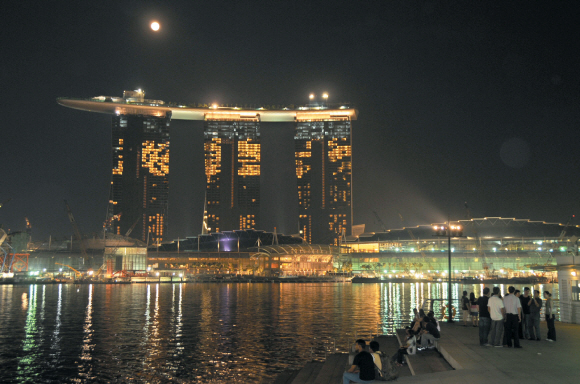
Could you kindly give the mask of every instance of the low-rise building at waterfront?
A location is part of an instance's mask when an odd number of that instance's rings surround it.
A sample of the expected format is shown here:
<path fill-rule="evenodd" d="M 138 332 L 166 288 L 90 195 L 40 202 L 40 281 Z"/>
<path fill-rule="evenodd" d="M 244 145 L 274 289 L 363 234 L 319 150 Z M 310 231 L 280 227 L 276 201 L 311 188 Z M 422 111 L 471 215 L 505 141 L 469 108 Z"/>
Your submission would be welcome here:
<path fill-rule="evenodd" d="M 452 273 L 454 278 L 473 277 L 488 278 L 492 277 L 501 278 L 520 277 L 533 275 L 551 277 L 555 276 L 543 267 L 556 265 L 556 256 L 569 254 L 575 250 L 575 242 L 580 233 L 580 226 L 512 218 L 491 217 L 456 221 L 463 229 L 463 237 L 451 238 Z M 447 278 L 448 264 L 448 237 L 436 237 L 433 225 L 421 225 L 416 227 L 398 229 L 374 233 L 363 233 L 343 246 L 342 269 L 351 269 L 354 273 L 392 277 L 406 276 L 427 277 L 438 279 Z"/>

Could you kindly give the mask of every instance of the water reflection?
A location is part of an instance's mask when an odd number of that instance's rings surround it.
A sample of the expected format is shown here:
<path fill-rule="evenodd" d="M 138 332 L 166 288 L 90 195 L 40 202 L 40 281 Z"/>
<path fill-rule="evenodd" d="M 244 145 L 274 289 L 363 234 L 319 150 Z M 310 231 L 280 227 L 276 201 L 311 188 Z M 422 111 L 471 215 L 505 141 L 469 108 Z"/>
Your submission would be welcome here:
<path fill-rule="evenodd" d="M 355 337 L 367 337 L 378 332 L 390 334 L 410 321 L 412 310 L 430 298 L 447 299 L 447 283 L 384 283 L 378 284 L 215 284 L 85 285 L 77 287 L 66 285 L 0 287 L 0 356 L 14 356 L 3 365 L 2 382 L 142 382 L 161 383 L 171 381 L 210 383 L 270 383 L 280 370 L 301 367 L 310 357 L 319 358 L 335 350 L 344 351 Z M 452 291 L 456 306 L 463 290 L 480 295 L 484 285 L 464 286 L 453 284 Z M 558 300 L 557 286 L 535 286 L 542 292 L 549 289 Z M 438 318 L 444 301 L 435 302 L 434 309 Z"/>
<path fill-rule="evenodd" d="M 60 332 L 61 326 L 62 296 L 62 292 L 63 284 L 58 284 L 57 304 L 56 309 L 55 328 L 52 334 L 51 339 L 51 350 L 50 354 L 52 359 L 54 365 L 58 360 L 61 352 L 60 349 L 60 339 L 61 341 Z"/>
<path fill-rule="evenodd" d="M 22 343 L 23 358 L 19 360 L 17 371 L 18 371 L 18 377 L 20 380 L 29 378 L 36 368 L 38 361 L 38 357 L 36 349 L 40 340 L 37 337 L 37 321 L 36 317 L 37 307 L 37 285 L 31 285 L 29 288 L 29 292 L 28 296 L 22 295 L 23 301 L 28 297 L 26 305 L 23 304 L 23 309 L 27 309 L 26 321 L 24 327 L 25 334 Z"/>
<path fill-rule="evenodd" d="M 80 358 L 81 362 L 78 367 L 80 380 L 75 380 L 78 382 L 89 381 L 95 379 L 93 375 L 93 366 L 91 363 L 93 350 L 95 346 L 92 342 L 93 336 L 93 325 L 92 321 L 93 313 L 93 286 L 92 284 L 88 286 L 88 303 L 86 307 L 83 329 L 83 337 Z"/>

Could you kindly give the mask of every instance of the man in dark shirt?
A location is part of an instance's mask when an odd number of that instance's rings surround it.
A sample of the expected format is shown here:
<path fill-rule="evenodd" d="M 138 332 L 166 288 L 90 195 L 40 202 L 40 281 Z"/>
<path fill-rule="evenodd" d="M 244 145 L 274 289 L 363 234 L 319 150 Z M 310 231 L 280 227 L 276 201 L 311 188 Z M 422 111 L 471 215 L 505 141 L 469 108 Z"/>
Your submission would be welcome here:
<path fill-rule="evenodd" d="M 488 336 L 490 332 L 491 324 L 491 319 L 490 314 L 488 308 L 488 304 L 490 293 L 490 289 L 486 287 L 483 291 L 483 296 L 479 297 L 477 301 L 479 308 L 479 336 L 480 346 L 492 346 L 488 342 Z"/>
<path fill-rule="evenodd" d="M 530 332 L 531 324 L 530 309 L 529 305 L 530 297 L 530 288 L 525 286 L 524 290 L 524 294 L 520 296 L 520 300 L 522 308 L 522 322 L 521 322 L 523 330 L 523 338 L 530 340 Z"/>
<path fill-rule="evenodd" d="M 530 334 L 531 340 L 535 340 L 539 341 L 541 340 L 540 333 L 540 313 L 542 306 L 542 300 L 539 295 L 539 291 L 534 289 L 534 298 L 530 297 L 528 303 L 530 310 Z"/>
<path fill-rule="evenodd" d="M 440 333 L 437 328 L 436 324 L 426 315 L 422 320 L 423 331 L 421 331 L 421 349 L 428 348 L 430 340 L 434 345 L 435 339 L 440 339 Z"/>
<path fill-rule="evenodd" d="M 354 359 L 353 364 L 349 370 L 343 374 L 343 384 L 348 384 L 352 382 L 359 383 L 369 383 L 373 382 L 375 378 L 374 361 L 372 355 L 366 351 L 366 342 L 362 338 L 356 341 L 355 347 L 357 352 L 358 352 Z"/>

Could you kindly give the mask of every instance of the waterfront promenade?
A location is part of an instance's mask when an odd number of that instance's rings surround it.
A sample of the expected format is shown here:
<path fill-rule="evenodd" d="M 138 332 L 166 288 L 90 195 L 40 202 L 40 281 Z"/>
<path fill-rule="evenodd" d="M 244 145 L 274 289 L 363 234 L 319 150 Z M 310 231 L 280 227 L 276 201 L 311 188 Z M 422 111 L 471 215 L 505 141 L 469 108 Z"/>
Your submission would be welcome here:
<path fill-rule="evenodd" d="M 580 376 L 580 366 L 577 361 L 580 347 L 580 325 L 556 323 L 558 342 L 521 340 L 522 349 L 486 347 L 479 347 L 478 328 L 470 326 L 464 328 L 461 321 L 453 324 L 441 323 L 442 336 L 438 344 L 438 349 L 441 355 L 432 350 L 419 351 L 416 355 L 408 357 L 408 365 L 399 368 L 400 375 L 397 382 L 404 383 L 438 384 L 461 383 L 478 384 L 523 383 L 578 383 Z M 349 366 L 349 356 L 345 354 L 335 354 L 329 356 L 325 362 L 309 362 L 300 371 L 286 371 L 275 380 L 273 384 L 337 384 L 342 382 L 342 374 Z M 395 353 L 399 343 L 395 337 L 381 336 L 375 339 L 380 343 L 381 349 L 390 357 Z M 405 333 L 401 331 L 400 338 Z M 441 354 L 447 361 L 442 359 Z"/>
<path fill-rule="evenodd" d="M 464 382 L 472 384 L 487 383 L 497 384 L 502 383 L 580 383 L 580 365 L 577 360 L 580 355 L 580 325 L 556 322 L 557 342 L 521 340 L 522 349 L 485 347 L 479 347 L 478 328 L 472 327 L 463 327 L 461 323 L 441 323 L 441 329 L 442 337 L 439 343 L 440 350 L 455 370 L 401 377 L 397 380 L 402 383 L 443 384 Z M 542 337 L 546 336 L 546 326 L 543 321 L 541 325 Z"/>

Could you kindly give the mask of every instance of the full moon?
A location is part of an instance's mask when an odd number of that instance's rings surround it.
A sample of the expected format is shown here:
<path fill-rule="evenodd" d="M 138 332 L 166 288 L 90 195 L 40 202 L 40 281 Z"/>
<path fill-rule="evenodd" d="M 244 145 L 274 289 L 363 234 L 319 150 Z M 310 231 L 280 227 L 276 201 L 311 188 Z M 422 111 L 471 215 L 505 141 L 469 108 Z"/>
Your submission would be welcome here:
<path fill-rule="evenodd" d="M 152 22 L 150 28 L 154 31 L 158 31 L 160 28 L 160 24 L 157 22 Z"/>

